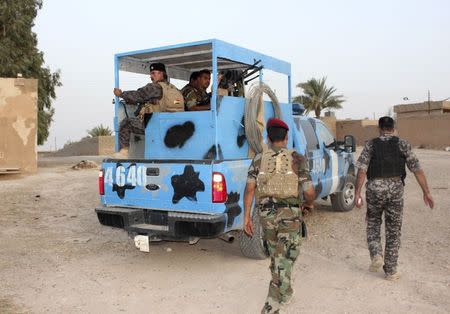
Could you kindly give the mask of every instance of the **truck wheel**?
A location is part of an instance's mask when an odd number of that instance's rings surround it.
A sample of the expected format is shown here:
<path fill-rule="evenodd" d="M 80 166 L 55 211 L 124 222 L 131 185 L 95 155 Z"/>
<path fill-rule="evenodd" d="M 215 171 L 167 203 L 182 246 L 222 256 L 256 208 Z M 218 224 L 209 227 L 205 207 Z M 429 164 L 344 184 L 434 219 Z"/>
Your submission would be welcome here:
<path fill-rule="evenodd" d="M 250 237 L 244 233 L 243 229 L 239 235 L 239 241 L 240 249 L 243 255 L 249 258 L 263 260 L 261 259 L 265 259 L 269 256 L 267 250 L 266 245 L 262 238 L 262 228 L 259 217 L 257 208 L 252 210 L 252 215 L 253 231 L 254 233 L 252 237 Z"/>
<path fill-rule="evenodd" d="M 350 175 L 345 178 L 345 182 L 344 187 L 342 192 L 337 192 L 330 195 L 331 202 L 333 210 L 343 212 L 349 211 L 353 209 L 355 205 L 355 188 L 356 178 L 352 175 Z"/>

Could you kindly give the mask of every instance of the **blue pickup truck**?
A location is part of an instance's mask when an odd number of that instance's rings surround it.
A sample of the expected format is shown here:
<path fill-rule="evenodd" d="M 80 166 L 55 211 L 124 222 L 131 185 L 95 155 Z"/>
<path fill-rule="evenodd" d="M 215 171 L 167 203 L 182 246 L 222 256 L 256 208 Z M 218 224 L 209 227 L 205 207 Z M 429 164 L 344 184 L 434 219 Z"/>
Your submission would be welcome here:
<path fill-rule="evenodd" d="M 294 149 L 307 157 L 317 196 L 324 199 L 330 197 L 333 210 L 348 211 L 354 207 L 355 197 L 355 171 L 353 157 L 355 142 L 353 136 L 346 136 L 343 141 L 336 141 L 323 122 L 304 115 L 302 104 L 291 104 L 291 66 L 287 62 L 218 40 L 214 39 L 204 41 L 116 54 L 115 59 L 115 85 L 119 88 L 119 73 L 123 71 L 148 75 L 150 62 L 160 62 L 165 63 L 170 79 L 187 82 L 192 71 L 206 68 L 212 70 L 211 110 L 188 112 L 154 112 L 146 126 L 145 136 L 137 135 L 132 136 L 129 159 L 104 159 L 99 176 L 99 189 L 101 205 L 95 209 L 101 225 L 125 229 L 132 237 L 141 236 L 149 242 L 169 240 L 195 242 L 200 239 L 219 237 L 228 241 L 238 237 L 243 255 L 251 258 L 260 259 L 267 257 L 264 244 L 260 236 L 260 228 L 256 228 L 255 236 L 249 238 L 242 233 L 243 221 L 243 196 L 247 174 L 254 148 L 251 144 L 259 139 L 249 138 L 258 128 L 257 122 L 245 118 L 252 109 L 246 84 L 253 79 L 253 85 L 264 85 L 264 74 L 270 71 L 287 78 L 288 102 L 280 103 L 272 98 L 261 101 L 258 113 L 263 122 L 274 116 L 283 119 L 290 127 L 288 148 Z M 114 123 L 116 135 L 116 150 L 118 150 L 118 127 L 121 120 L 136 109 L 116 98 Z M 239 78 L 227 89 L 219 88 L 217 79 L 219 73 Z M 266 137 L 264 128 L 260 127 L 259 141 L 263 142 Z M 255 226 L 259 225 L 255 209 L 253 216 Z"/>

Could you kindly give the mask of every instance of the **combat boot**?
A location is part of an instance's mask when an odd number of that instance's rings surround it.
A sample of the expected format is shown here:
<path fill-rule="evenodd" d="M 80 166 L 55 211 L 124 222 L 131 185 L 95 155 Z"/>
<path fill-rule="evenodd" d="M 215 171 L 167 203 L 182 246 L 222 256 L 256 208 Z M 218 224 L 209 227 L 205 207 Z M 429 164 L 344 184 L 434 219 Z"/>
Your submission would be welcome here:
<path fill-rule="evenodd" d="M 399 279 L 400 279 L 401 275 L 397 270 L 395 273 L 391 274 L 386 274 L 385 279 L 391 281 L 395 281 Z"/>
<path fill-rule="evenodd" d="M 371 258 L 371 263 L 369 267 L 369 271 L 372 272 L 376 272 L 382 267 L 384 263 L 383 258 L 381 255 L 375 255 L 375 256 Z"/>

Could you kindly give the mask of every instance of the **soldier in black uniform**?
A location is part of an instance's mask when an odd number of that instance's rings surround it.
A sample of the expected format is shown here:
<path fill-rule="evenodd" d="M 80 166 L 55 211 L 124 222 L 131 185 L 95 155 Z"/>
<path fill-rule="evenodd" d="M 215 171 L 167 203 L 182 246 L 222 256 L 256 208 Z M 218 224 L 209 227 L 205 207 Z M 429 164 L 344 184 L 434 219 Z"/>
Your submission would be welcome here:
<path fill-rule="evenodd" d="M 394 135 L 394 120 L 387 116 L 379 119 L 379 126 L 380 136 L 367 142 L 356 164 L 358 169 L 356 187 L 356 207 L 361 208 L 363 204 L 361 196 L 361 189 L 367 175 L 366 193 L 367 211 L 367 239 L 371 260 L 369 271 L 376 272 L 383 266 L 387 280 L 395 280 L 400 278 L 400 274 L 397 270 L 397 263 L 401 232 L 403 207 L 403 201 L 404 181 L 406 176 L 405 165 L 413 173 L 423 192 L 423 198 L 426 205 L 433 209 L 434 202 L 429 190 L 425 175 L 416 156 L 411 150 L 411 145 L 406 141 Z M 385 216 L 385 222 L 386 240 L 384 256 L 384 261 L 380 233 L 383 211 Z"/>

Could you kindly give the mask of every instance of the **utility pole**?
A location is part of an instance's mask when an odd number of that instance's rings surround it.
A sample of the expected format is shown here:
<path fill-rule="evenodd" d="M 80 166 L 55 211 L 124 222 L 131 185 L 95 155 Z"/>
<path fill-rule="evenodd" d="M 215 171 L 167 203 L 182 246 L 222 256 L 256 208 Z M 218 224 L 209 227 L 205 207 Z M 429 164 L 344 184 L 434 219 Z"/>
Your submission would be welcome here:
<path fill-rule="evenodd" d="M 430 90 L 428 90 L 428 113 L 430 116 L 431 109 L 430 94 Z"/>

